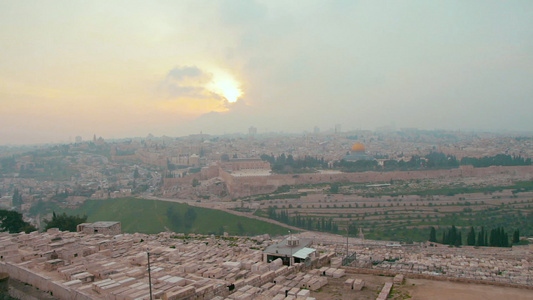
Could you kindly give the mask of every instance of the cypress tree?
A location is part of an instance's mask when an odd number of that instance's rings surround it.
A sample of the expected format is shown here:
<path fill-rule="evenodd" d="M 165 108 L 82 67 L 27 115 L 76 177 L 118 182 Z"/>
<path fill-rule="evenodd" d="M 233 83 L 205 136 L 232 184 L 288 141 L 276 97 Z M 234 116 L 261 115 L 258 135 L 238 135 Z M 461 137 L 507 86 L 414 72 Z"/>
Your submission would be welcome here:
<path fill-rule="evenodd" d="M 492 230 L 491 228 L 489 242 L 489 246 L 494 247 L 495 247 L 497 243 L 496 238 L 497 240 L 496 236 L 498 231 L 497 230 L 493 228 Z"/>
<path fill-rule="evenodd" d="M 461 231 L 458 231 L 455 242 L 454 241 L 454 245 L 458 247 L 462 245 L 462 235 Z"/>
<path fill-rule="evenodd" d="M 508 234 L 504 232 L 502 238 L 502 247 L 509 247 L 510 245 L 509 246 L 509 241 Z"/>
<path fill-rule="evenodd" d="M 434 227 L 432 225 L 430 228 L 429 241 L 432 242 L 437 242 L 436 237 L 436 231 Z"/>
<path fill-rule="evenodd" d="M 514 231 L 513 236 L 512 243 L 514 244 L 519 243 L 520 240 L 519 235 L 519 231 L 518 229 Z"/>
<path fill-rule="evenodd" d="M 454 245 L 456 244 L 457 236 L 457 230 L 455 226 L 453 224 L 452 227 L 451 227 L 448 239 L 449 239 L 449 243 L 450 245 Z"/>
<path fill-rule="evenodd" d="M 478 240 L 477 238 L 476 246 L 485 246 L 485 234 L 484 227 L 481 227 L 481 229 L 478 235 Z"/>
<path fill-rule="evenodd" d="M 468 234 L 467 239 L 467 245 L 472 246 L 476 245 L 476 236 L 475 231 L 473 227 L 472 225 Z"/>

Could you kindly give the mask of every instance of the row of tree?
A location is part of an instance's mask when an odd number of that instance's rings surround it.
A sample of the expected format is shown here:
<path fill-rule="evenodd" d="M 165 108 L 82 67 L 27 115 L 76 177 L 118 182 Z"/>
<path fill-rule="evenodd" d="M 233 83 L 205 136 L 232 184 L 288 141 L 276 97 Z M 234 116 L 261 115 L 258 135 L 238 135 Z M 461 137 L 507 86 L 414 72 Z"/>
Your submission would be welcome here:
<path fill-rule="evenodd" d="M 286 224 L 294 226 L 301 228 L 305 228 L 309 230 L 314 230 L 326 232 L 337 233 L 339 229 L 338 230 L 338 225 L 332 218 L 316 217 L 301 216 L 300 214 L 295 214 L 290 216 L 287 210 L 279 210 L 279 213 L 274 207 L 270 207 L 268 211 L 268 217 Z"/>
<path fill-rule="evenodd" d="M 444 169 L 455 168 L 461 165 L 472 165 L 476 167 L 501 166 L 512 166 L 531 165 L 531 158 L 524 158 L 520 156 L 516 156 L 501 154 L 479 158 L 465 157 L 459 161 L 455 156 L 434 151 L 424 156 L 413 155 L 409 161 L 389 159 L 384 161 L 382 166 L 375 160 L 369 160 L 347 161 L 343 160 L 337 161 L 333 164 L 333 168 L 348 172 L 381 171 L 401 171 L 412 170 L 435 169 Z M 288 155 L 282 154 L 278 156 L 262 154 L 261 159 L 270 163 L 273 171 L 277 173 L 297 173 L 303 170 L 315 168 L 324 169 L 328 168 L 328 163 L 322 158 L 318 158 L 307 156 L 302 159 L 294 159 L 292 155 Z"/>
<path fill-rule="evenodd" d="M 472 226 L 467 236 L 466 245 L 473 246 L 509 247 L 511 245 L 519 242 L 519 231 L 518 229 L 514 231 L 511 241 L 509 241 L 509 237 L 503 227 L 499 227 L 491 229 L 490 234 L 482 226 L 477 234 L 474 227 Z M 453 224 L 452 227 L 447 229 L 443 230 L 441 239 L 437 241 L 437 235 L 435 227 L 430 227 L 429 242 L 438 242 L 444 244 L 458 246 L 463 245 L 462 233 Z"/>
<path fill-rule="evenodd" d="M 83 223 L 87 222 L 87 216 L 77 216 L 79 215 L 74 216 L 68 215 L 64 213 L 57 215 L 54 211 L 51 220 L 44 220 L 45 224 L 45 230 L 52 228 L 57 228 L 62 231 L 69 231 L 73 232 L 77 231 L 77 225 Z"/>
<path fill-rule="evenodd" d="M 38 230 L 33 225 L 23 220 L 23 215 L 17 211 L 7 210 L 0 210 L 0 231 L 7 231 L 10 233 L 26 232 L 27 233 Z M 77 231 L 77 225 L 86 222 L 88 216 L 71 216 L 64 213 L 57 215 L 54 211 L 51 220 L 44 220 L 45 225 L 44 229 L 47 230 L 51 228 L 57 228 L 63 231 L 69 231 L 73 232 Z"/>
<path fill-rule="evenodd" d="M 531 158 L 524 158 L 519 155 L 518 156 L 514 156 L 502 154 L 499 154 L 494 156 L 487 156 L 480 158 L 464 157 L 461 161 L 461 165 L 472 165 L 475 167 L 504 166 L 514 166 L 531 165 Z"/>

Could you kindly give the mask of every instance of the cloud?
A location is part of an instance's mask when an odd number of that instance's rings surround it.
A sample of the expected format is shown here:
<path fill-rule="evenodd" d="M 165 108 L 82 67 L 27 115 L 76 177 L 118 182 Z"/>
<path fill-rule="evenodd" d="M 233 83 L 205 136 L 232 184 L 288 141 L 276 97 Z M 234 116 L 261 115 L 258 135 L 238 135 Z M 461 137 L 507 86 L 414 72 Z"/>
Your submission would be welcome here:
<path fill-rule="evenodd" d="M 531 86 L 524 84 L 524 79 L 533 77 L 533 40 L 529 34 L 533 22 L 524 12 L 533 5 L 524 2 L 508 7 L 491 1 L 481 11 L 477 5 L 454 1 L 439 3 L 390 4 L 382 6 L 369 2 L 347 1 L 343 3 L 323 1 L 287 2 L 266 1 L 246 5 L 237 1 L 218 11 L 224 30 L 233 32 L 236 42 L 231 45 L 231 59 L 238 60 L 236 64 L 246 81 L 246 100 L 251 106 L 246 113 L 232 110 L 222 114 L 209 114 L 197 121 L 205 125 L 209 119 L 220 128 L 241 122 L 244 129 L 251 125 L 280 130 L 284 128 L 290 131 L 311 130 L 314 124 L 322 128 L 333 127 L 335 123 L 341 123 L 346 130 L 358 128 L 372 129 L 394 121 L 401 127 L 440 128 L 452 129 L 463 128 L 496 129 L 500 126 L 513 129 L 532 128 L 533 122 L 522 114 L 512 113 L 504 103 L 513 103 L 517 107 L 533 109 L 533 101 L 525 102 L 533 93 Z M 259 17 L 252 22 L 240 13 L 247 10 Z M 476 108 L 484 110 L 483 114 L 473 114 Z M 470 108 L 467 113 L 461 110 L 466 107 Z"/>
<path fill-rule="evenodd" d="M 533 38 L 531 34 L 533 1 L 515 1 L 510 4 L 492 0 L 478 1 L 436 1 L 415 0 L 408 3 L 342 0 L 338 1 L 312 0 L 283 1 L 279 0 L 161 1 L 141 2 L 124 11 L 127 1 L 87 2 L 80 11 L 78 1 L 65 3 L 54 0 L 27 6 L 21 2 L 0 2 L 0 36 L 7 37 L 0 40 L 0 125 L 11 127 L 5 116 L 16 113 L 20 119 L 31 118 L 30 112 L 52 111 L 54 117 L 26 129 L 38 139 L 50 121 L 54 123 L 60 113 L 80 120 L 53 132 L 58 136 L 76 135 L 93 129 L 86 129 L 91 120 L 103 126 L 100 135 L 118 137 L 127 133 L 179 135 L 191 133 L 187 129 L 196 126 L 210 133 L 244 131 L 253 124 L 260 132 L 277 131 L 300 132 L 318 126 L 324 130 L 340 123 L 343 129 L 370 129 L 395 122 L 398 127 L 491 129 L 532 129 L 533 119 L 528 114 L 533 108 Z M 118 106 L 125 121 L 114 127 L 113 118 L 99 114 Z M 224 99 L 237 90 L 241 92 L 237 103 L 229 103 Z M 41 100 L 42 107 L 29 102 L 30 97 Z M 139 119 L 146 121 L 138 127 Z"/>
<path fill-rule="evenodd" d="M 197 67 L 193 66 L 192 67 L 188 66 L 184 67 L 176 67 L 169 71 L 167 75 L 167 79 L 171 78 L 175 80 L 182 80 L 186 78 L 209 78 L 209 76 L 203 72 Z"/>
<path fill-rule="evenodd" d="M 222 99 L 221 96 L 208 90 L 206 87 L 212 80 L 213 75 L 203 71 L 199 68 L 195 66 L 185 66 L 183 67 L 175 67 L 168 72 L 164 80 L 159 83 L 158 92 L 161 93 L 167 97 L 176 99 L 183 98 L 200 100 L 203 99 Z"/>

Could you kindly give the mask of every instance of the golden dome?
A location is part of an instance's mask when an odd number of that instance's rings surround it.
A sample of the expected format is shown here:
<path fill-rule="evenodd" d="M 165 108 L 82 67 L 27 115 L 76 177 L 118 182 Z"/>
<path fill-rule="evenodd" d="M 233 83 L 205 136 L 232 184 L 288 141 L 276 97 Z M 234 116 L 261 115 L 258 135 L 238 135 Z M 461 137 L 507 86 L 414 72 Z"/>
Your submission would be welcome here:
<path fill-rule="evenodd" d="M 356 143 L 352 146 L 351 151 L 354 152 L 364 152 L 365 150 L 365 146 L 361 143 Z"/>

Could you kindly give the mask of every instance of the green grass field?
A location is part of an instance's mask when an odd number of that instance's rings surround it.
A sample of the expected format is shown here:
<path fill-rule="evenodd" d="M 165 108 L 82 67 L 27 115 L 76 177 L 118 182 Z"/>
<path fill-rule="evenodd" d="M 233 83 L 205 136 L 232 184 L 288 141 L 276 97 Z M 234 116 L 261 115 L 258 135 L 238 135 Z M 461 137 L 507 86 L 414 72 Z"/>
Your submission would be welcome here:
<path fill-rule="evenodd" d="M 274 236 L 287 234 L 287 228 L 257 220 L 234 215 L 213 209 L 201 208 L 179 203 L 133 198 L 119 198 L 121 199 L 97 200 L 87 200 L 80 208 L 65 212 L 71 215 L 88 215 L 88 222 L 105 221 L 120 221 L 122 225 L 122 231 L 126 233 L 142 233 L 153 234 L 168 230 L 176 232 L 207 234 L 219 234 L 225 231 L 232 235 L 250 235 L 269 234 Z M 186 226 L 186 212 L 192 208 L 196 217 Z M 175 217 L 169 219 L 168 212 L 171 206 Z"/>

